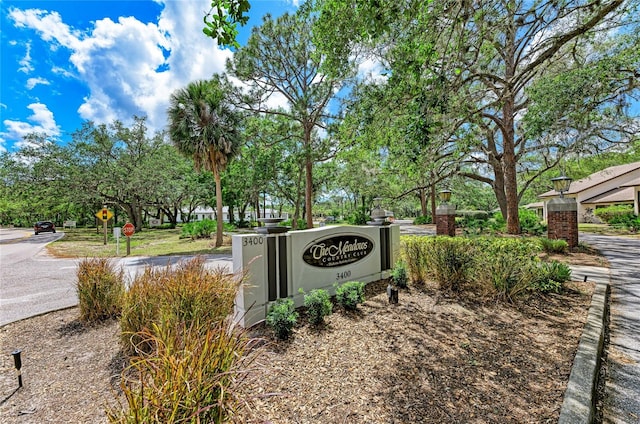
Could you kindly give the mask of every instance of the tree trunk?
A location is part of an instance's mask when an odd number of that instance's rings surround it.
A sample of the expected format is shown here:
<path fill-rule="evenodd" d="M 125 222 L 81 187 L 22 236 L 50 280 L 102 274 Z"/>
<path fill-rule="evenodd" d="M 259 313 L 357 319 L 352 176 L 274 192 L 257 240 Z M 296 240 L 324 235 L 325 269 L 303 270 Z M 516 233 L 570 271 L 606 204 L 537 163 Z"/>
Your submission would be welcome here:
<path fill-rule="evenodd" d="M 504 192 L 506 199 L 506 210 L 507 234 L 520 234 L 520 227 L 518 211 L 517 173 L 516 168 L 517 163 L 515 155 L 515 91 L 509 82 L 505 88 L 506 92 L 503 98 L 503 125 L 501 129 L 503 137 L 503 146 Z M 510 27 L 507 35 L 506 66 L 505 80 L 510 82 L 515 74 L 515 63 L 516 59 L 515 40 L 516 31 L 514 27 Z"/>
<path fill-rule="evenodd" d="M 308 124 L 305 124 L 304 133 L 305 157 L 305 206 L 306 224 L 308 229 L 313 228 L 312 199 L 313 191 L 313 176 L 312 178 L 313 164 L 311 154 L 311 130 L 312 126 Z"/>
<path fill-rule="evenodd" d="M 219 170 L 216 167 L 214 170 L 214 174 L 216 190 L 216 221 L 217 225 L 215 247 L 220 247 L 223 243 L 223 210 L 222 199 L 221 178 Z"/>
<path fill-rule="evenodd" d="M 436 188 L 435 184 L 432 184 L 430 188 L 431 211 L 431 219 L 432 223 L 435 223 L 436 217 Z"/>
<path fill-rule="evenodd" d="M 427 206 L 426 193 L 424 188 L 420 188 L 419 191 L 420 202 L 421 208 L 421 214 L 422 216 L 426 216 L 428 212 L 427 211 Z"/>

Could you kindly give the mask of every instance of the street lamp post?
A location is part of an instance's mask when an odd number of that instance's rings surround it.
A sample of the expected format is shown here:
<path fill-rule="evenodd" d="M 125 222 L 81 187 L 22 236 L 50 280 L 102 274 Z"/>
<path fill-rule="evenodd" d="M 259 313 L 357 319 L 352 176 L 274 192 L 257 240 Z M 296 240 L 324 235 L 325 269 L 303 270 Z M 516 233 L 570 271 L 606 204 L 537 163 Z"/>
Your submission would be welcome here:
<path fill-rule="evenodd" d="M 559 198 L 553 198 L 547 204 L 547 237 L 550 239 L 561 239 L 566 241 L 570 248 L 578 247 L 577 202 L 575 198 L 565 198 L 564 193 L 569 191 L 570 186 L 572 179 L 564 175 L 561 176 L 551 179 L 555 190 L 560 194 Z"/>

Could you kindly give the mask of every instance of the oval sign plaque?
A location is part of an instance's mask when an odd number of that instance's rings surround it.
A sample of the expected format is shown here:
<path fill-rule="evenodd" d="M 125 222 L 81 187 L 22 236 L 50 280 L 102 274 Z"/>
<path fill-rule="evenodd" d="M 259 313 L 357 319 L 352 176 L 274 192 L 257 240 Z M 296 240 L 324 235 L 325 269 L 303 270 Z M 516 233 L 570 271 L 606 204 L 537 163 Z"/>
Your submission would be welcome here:
<path fill-rule="evenodd" d="M 373 241 L 361 235 L 343 235 L 345 234 L 325 238 L 314 241 L 305 247 L 303 254 L 303 260 L 308 264 L 317 267 L 335 267 L 350 264 L 359 261 L 363 259 L 372 252 L 374 245 Z"/>

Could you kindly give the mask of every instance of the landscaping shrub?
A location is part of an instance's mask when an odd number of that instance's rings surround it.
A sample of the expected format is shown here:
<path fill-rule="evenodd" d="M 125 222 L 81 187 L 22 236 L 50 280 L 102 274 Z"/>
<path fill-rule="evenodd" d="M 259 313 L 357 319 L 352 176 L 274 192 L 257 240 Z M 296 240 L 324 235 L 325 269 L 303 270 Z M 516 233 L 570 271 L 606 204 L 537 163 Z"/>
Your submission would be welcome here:
<path fill-rule="evenodd" d="M 365 225 L 370 219 L 368 213 L 360 209 L 355 211 L 351 214 L 351 215 L 347 217 L 347 222 L 352 225 Z"/>
<path fill-rule="evenodd" d="M 540 238 L 539 240 L 543 251 L 549 253 L 567 253 L 569 246 L 566 240 L 560 239 L 556 239 Z"/>
<path fill-rule="evenodd" d="M 428 238 L 427 247 L 422 253 L 425 257 L 426 265 L 428 270 L 437 282 L 441 290 L 459 291 L 463 285 L 469 281 L 471 272 L 473 268 L 475 251 L 472 243 L 470 239 L 441 236 L 433 238 Z"/>
<path fill-rule="evenodd" d="M 407 266 L 407 273 L 410 281 L 415 284 L 419 284 L 424 282 L 427 276 L 426 256 L 425 252 L 430 243 L 430 238 L 422 236 L 402 236 L 401 238 L 402 256 Z"/>
<path fill-rule="evenodd" d="M 489 239 L 477 239 L 478 247 L 478 265 L 474 271 L 476 282 L 486 289 L 492 291 L 500 298 L 512 301 L 514 297 L 528 289 L 536 277 L 538 270 L 537 265 L 538 261 L 537 254 L 540 250 L 539 245 L 530 240 L 510 238 L 493 238 Z"/>
<path fill-rule="evenodd" d="M 121 327 L 125 350 L 130 351 L 135 346 L 147 352 L 153 347 L 140 340 L 139 332 L 152 328 L 160 322 L 172 323 L 175 327 L 182 326 L 190 327 L 195 321 L 203 324 L 220 322 L 232 313 L 239 282 L 235 276 L 227 274 L 224 269 L 208 270 L 204 268 L 204 258 L 198 257 L 189 261 L 181 263 L 173 267 L 169 265 L 163 268 L 148 268 L 133 281 L 125 297 L 121 319 Z"/>
<path fill-rule="evenodd" d="M 550 292 L 560 292 L 563 284 L 571 279 L 571 268 L 566 264 L 556 261 L 548 263 L 544 262 L 540 263 L 538 275 L 536 277 L 533 281 L 531 288 L 533 290 L 545 293 Z"/>
<path fill-rule="evenodd" d="M 432 220 L 430 215 L 423 215 L 416 217 L 413 222 L 413 225 L 423 225 L 432 223 Z"/>
<path fill-rule="evenodd" d="M 266 319 L 266 324 L 271 328 L 272 328 L 277 338 L 284 340 L 288 339 L 297 323 L 298 313 L 295 311 L 293 299 L 277 299 L 275 303 L 271 305 L 268 311 Z"/>
<path fill-rule="evenodd" d="M 117 407 L 106 409 L 109 423 L 221 423 L 231 421 L 243 403 L 238 391 L 255 353 L 250 353 L 251 341 L 243 331 L 239 331 L 224 319 L 213 325 L 209 323 L 193 322 L 188 326 L 182 325 L 175 326 L 173 322 L 163 321 L 140 333 L 144 343 L 153 347 L 150 354 L 139 350 L 137 356 L 132 359 L 129 369 L 122 373 L 120 387 L 126 400 Z"/>
<path fill-rule="evenodd" d="M 522 233 L 526 234 L 539 236 L 544 234 L 548 227 L 542 222 L 535 211 L 522 208 L 519 211 L 519 219 Z M 489 224 L 493 230 L 502 232 L 506 230 L 506 221 L 500 212 L 496 212 Z"/>
<path fill-rule="evenodd" d="M 336 300 L 339 305 L 348 310 L 353 310 L 357 309 L 357 305 L 365 301 L 365 296 L 364 291 L 365 283 L 352 281 L 354 282 L 346 282 L 338 287 L 336 290 Z"/>
<path fill-rule="evenodd" d="M 86 258 L 79 263 L 77 271 L 77 282 L 76 289 L 79 303 L 80 319 L 84 321 L 93 322 L 117 317 L 121 314 L 123 298 L 125 291 L 124 270 L 117 271 L 113 263 L 107 258 Z"/>
<path fill-rule="evenodd" d="M 308 294 L 304 294 L 304 305 L 307 309 L 307 315 L 311 324 L 316 326 L 324 323 L 324 318 L 332 313 L 332 309 L 333 305 L 330 299 L 329 293 L 323 289 L 313 289 Z M 301 288 L 301 293 L 304 293 Z"/>
<path fill-rule="evenodd" d="M 595 208 L 594 214 L 601 220 L 608 224 L 613 224 L 616 222 L 624 221 L 630 218 L 633 219 L 634 215 L 633 205 L 615 205 L 602 208 Z"/>
<path fill-rule="evenodd" d="M 407 288 L 408 284 L 408 279 L 407 266 L 404 261 L 398 260 L 395 264 L 391 271 L 391 278 L 394 284 L 398 287 L 403 288 Z"/>
<path fill-rule="evenodd" d="M 181 238 L 190 238 L 194 239 L 211 238 L 211 234 L 217 232 L 217 221 L 209 219 L 204 219 L 201 221 L 197 221 L 184 224 L 181 228 Z M 227 232 L 235 230 L 235 226 L 225 222 L 223 228 Z"/>

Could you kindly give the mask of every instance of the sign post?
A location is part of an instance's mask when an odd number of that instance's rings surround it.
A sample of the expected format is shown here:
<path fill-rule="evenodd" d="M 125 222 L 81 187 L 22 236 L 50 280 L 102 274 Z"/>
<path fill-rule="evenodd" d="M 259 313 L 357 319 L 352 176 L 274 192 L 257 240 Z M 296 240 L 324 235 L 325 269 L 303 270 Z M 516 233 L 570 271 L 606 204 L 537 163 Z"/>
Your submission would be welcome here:
<path fill-rule="evenodd" d="M 107 243 L 107 226 L 108 220 L 112 218 L 113 217 L 113 213 L 107 209 L 106 205 L 104 205 L 101 211 L 98 211 L 95 215 L 98 219 L 102 220 L 103 224 L 104 241 L 104 245 L 108 244 Z"/>
<path fill-rule="evenodd" d="M 113 227 L 113 233 L 116 240 L 116 256 L 119 256 L 119 241 L 121 233 L 121 228 L 119 227 Z"/>
<path fill-rule="evenodd" d="M 130 238 L 135 232 L 135 227 L 132 223 L 128 222 L 122 227 L 122 231 L 123 233 L 127 238 L 127 244 L 126 242 L 127 250 L 127 256 L 131 255 L 130 254 Z"/>

